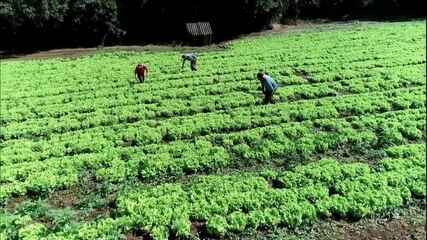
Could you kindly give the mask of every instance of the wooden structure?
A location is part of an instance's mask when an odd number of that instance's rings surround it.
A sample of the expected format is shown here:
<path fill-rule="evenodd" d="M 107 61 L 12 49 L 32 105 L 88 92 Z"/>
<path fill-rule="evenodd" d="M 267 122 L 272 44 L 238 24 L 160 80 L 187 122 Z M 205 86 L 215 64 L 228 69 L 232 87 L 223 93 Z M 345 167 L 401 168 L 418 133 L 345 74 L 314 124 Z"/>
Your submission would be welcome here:
<path fill-rule="evenodd" d="M 185 24 L 189 42 L 194 45 L 208 45 L 212 43 L 213 39 L 213 32 L 211 26 L 209 22 L 196 22 L 194 23 L 187 23 Z"/>

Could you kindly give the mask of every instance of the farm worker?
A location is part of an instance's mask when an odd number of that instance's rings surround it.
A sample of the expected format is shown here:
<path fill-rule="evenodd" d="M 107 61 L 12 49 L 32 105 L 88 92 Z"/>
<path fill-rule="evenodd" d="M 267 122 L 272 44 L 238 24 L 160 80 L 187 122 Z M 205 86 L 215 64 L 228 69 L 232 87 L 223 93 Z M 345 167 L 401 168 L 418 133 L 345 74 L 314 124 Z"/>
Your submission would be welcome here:
<path fill-rule="evenodd" d="M 145 74 L 148 73 L 148 68 L 143 64 L 138 64 L 135 69 L 135 79 L 137 79 L 141 82 L 139 83 L 144 83 L 145 78 Z"/>
<path fill-rule="evenodd" d="M 197 59 L 197 55 L 193 53 L 189 53 L 191 54 L 183 54 L 182 57 L 182 67 L 183 69 L 186 60 L 188 60 L 190 63 L 191 69 L 192 71 L 196 71 L 197 69 L 196 70 Z"/>
<path fill-rule="evenodd" d="M 264 101 L 265 104 L 271 103 L 275 103 L 273 101 L 273 96 L 274 92 L 278 89 L 278 85 L 273 79 L 273 78 L 268 75 L 263 73 L 264 72 L 259 72 L 257 75 L 258 80 L 261 82 L 261 88 L 264 95 L 265 96 Z"/>

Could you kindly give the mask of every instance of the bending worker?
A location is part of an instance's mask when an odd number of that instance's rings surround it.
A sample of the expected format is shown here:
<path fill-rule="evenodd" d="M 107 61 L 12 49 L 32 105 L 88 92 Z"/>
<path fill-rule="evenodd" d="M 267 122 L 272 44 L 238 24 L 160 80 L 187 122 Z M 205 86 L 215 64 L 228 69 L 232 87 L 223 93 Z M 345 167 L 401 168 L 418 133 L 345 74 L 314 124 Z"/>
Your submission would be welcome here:
<path fill-rule="evenodd" d="M 257 75 L 258 80 L 262 83 L 261 84 L 262 91 L 265 97 L 264 99 L 264 103 L 266 104 L 270 103 L 274 103 L 273 99 L 273 95 L 276 90 L 278 89 L 278 85 L 273 79 L 273 78 L 262 72 L 259 72 Z"/>
<path fill-rule="evenodd" d="M 135 69 L 135 79 L 136 79 L 140 81 L 140 83 L 144 83 L 145 79 L 145 74 L 148 73 L 148 68 L 143 64 L 138 64 Z"/>
<path fill-rule="evenodd" d="M 182 67 L 183 69 L 186 60 L 188 60 L 190 62 L 191 70 L 193 71 L 197 71 L 196 65 L 197 63 L 197 55 L 193 53 L 189 53 L 191 54 L 186 54 L 182 55 Z"/>

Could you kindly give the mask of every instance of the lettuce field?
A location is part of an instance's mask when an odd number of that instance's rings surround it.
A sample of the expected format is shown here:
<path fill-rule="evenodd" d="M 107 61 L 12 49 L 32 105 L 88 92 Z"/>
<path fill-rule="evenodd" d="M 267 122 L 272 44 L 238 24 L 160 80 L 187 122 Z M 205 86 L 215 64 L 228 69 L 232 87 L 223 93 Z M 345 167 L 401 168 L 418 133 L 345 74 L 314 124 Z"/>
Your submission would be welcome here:
<path fill-rule="evenodd" d="M 39 60 L 4 60 L 1 64 L 0 205 L 0 239 L 170 239 L 225 238 L 251 231 L 264 231 L 278 228 L 295 229 L 332 218 L 355 221 L 396 209 L 426 198 L 426 21 L 362 24 L 324 29 L 313 29 L 241 39 L 231 42 L 222 50 L 198 52 L 198 72 L 192 72 L 188 66 L 181 70 L 180 51 L 144 52 L 103 52 L 74 59 L 62 58 Z M 275 96 L 275 104 L 264 105 L 256 74 L 261 69 L 266 71 L 281 85 Z M 135 82 L 133 71 L 138 62 L 146 63 L 150 72 L 144 85 Z"/>

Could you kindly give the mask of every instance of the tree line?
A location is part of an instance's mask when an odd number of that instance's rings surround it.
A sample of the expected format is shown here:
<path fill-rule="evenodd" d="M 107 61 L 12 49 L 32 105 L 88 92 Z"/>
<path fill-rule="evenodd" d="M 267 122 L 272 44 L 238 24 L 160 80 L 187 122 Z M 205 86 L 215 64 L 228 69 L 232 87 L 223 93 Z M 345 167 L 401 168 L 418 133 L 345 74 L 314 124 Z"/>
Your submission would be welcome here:
<path fill-rule="evenodd" d="M 422 1 L 414 0 L 235 0 L 231 1 L 221 0 L 209 1 L 187 0 L 128 0 L 124 1 L 114 0 L 0 0 L 0 34 L 2 38 L 0 49 L 20 49 L 66 47 L 83 47 L 114 44 L 128 44 L 145 42 L 178 41 L 184 39 L 184 22 L 207 21 L 211 22 L 217 40 L 223 40 L 236 35 L 266 28 L 273 21 L 283 21 L 301 18 L 312 18 L 349 19 L 364 16 L 378 17 L 395 16 L 424 16 Z"/>

